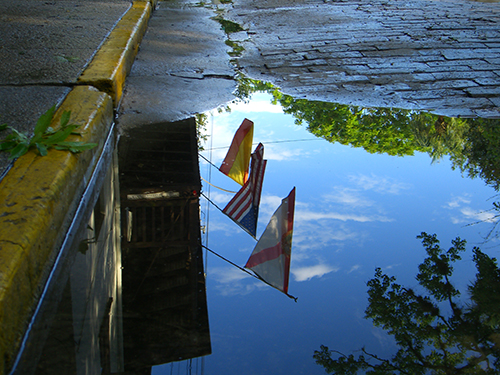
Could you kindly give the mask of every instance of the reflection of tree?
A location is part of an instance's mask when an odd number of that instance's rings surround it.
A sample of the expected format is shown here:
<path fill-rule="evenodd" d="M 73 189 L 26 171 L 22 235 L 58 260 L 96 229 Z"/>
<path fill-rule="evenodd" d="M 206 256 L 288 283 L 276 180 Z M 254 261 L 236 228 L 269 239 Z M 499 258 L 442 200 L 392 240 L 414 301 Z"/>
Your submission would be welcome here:
<path fill-rule="evenodd" d="M 372 109 L 301 99 L 296 100 L 289 96 L 280 94 L 274 97 L 281 105 L 285 113 L 293 114 L 297 124 L 308 123 L 307 128 L 310 132 L 331 142 L 338 142 L 345 145 L 350 145 L 363 148 L 370 153 L 386 153 L 390 155 L 411 155 L 416 151 L 428 151 L 430 146 L 423 142 L 418 142 L 410 124 L 415 121 L 416 116 L 422 117 L 429 116 L 429 114 L 416 114 L 410 111 L 381 108 Z M 419 117 L 418 121 L 425 125 L 425 119 Z M 425 129 L 428 134 L 432 130 Z"/>
<path fill-rule="evenodd" d="M 306 123 L 310 132 L 329 141 L 362 148 L 371 153 L 385 153 L 398 156 L 413 155 L 415 151 L 427 152 L 434 162 L 448 154 L 452 162 L 452 167 L 457 168 L 471 177 L 479 177 L 498 190 L 500 186 L 500 135 L 498 120 L 451 118 L 418 111 L 389 108 L 365 108 L 333 103 L 297 99 L 281 93 L 277 88 L 268 83 L 241 77 L 239 81 L 239 86 L 236 94 L 241 98 L 249 98 L 252 92 L 261 91 L 272 93 L 274 104 L 280 104 L 285 112 L 294 116 L 297 124 Z"/>
<path fill-rule="evenodd" d="M 461 153 L 454 153 L 450 155 L 454 166 L 459 168 L 462 172 L 466 172 L 471 177 L 480 177 L 488 184 L 492 185 L 498 191 L 500 187 L 500 131 L 499 129 L 500 121 L 491 119 L 469 119 L 469 128 L 465 135 L 464 147 Z"/>
<path fill-rule="evenodd" d="M 452 246 L 446 251 L 440 247 L 436 236 L 423 233 L 417 237 L 421 239 L 428 256 L 420 266 L 416 279 L 422 288 L 422 294 L 415 290 L 404 287 L 396 283 L 396 278 L 382 273 L 381 269 L 376 270 L 375 277 L 368 282 L 369 304 L 365 312 L 367 318 L 373 319 L 374 325 L 381 327 L 394 337 L 398 347 L 397 353 L 391 359 L 384 359 L 363 349 L 362 354 L 357 357 L 330 351 L 325 345 L 315 352 L 314 358 L 328 373 L 343 374 L 355 374 L 361 371 L 371 374 L 499 374 L 500 363 L 500 271 L 495 260 L 486 255 L 478 248 L 473 249 L 473 257 L 477 270 L 476 279 L 469 287 L 470 300 L 466 304 L 460 303 L 460 291 L 452 284 L 453 263 L 461 259 L 459 254 L 465 250 L 466 241 L 458 238 L 452 241 Z M 332 358 L 332 353 L 338 354 L 336 359 Z"/>

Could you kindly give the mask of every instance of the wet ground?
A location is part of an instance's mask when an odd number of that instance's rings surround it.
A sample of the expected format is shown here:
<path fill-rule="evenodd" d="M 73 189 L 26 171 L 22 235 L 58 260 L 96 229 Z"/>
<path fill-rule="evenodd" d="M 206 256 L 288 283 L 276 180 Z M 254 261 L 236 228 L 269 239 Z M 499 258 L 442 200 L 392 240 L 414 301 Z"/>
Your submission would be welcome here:
<path fill-rule="evenodd" d="M 230 4 L 205 5 L 192 2 L 161 2 L 152 20 L 131 75 L 120 115 L 122 122 L 176 120 L 180 117 L 224 103 L 235 84 L 230 78 L 239 71 L 254 79 L 272 82 L 284 92 L 295 97 L 366 106 L 398 107 L 409 109 L 423 109 L 439 114 L 457 117 L 500 117 L 500 49 L 500 4 L 465 1 L 354 1 L 272 1 L 262 0 L 254 1 L 238 0 Z M 230 20 L 241 26 L 243 32 L 234 27 L 225 37 L 217 21 L 212 18 L 216 15 L 225 20 Z M 233 51 L 228 45 L 245 49 L 229 66 L 229 57 L 224 53 Z M 224 44 L 226 36 L 231 40 Z"/>
<path fill-rule="evenodd" d="M 228 11 L 229 18 L 243 26 L 249 38 L 243 45 L 247 53 L 238 62 L 251 76 L 271 81 L 293 96 L 367 106 L 390 106 L 423 109 L 450 116 L 499 116 L 500 96 L 500 7 L 498 3 L 486 3 L 467 1 L 339 1 L 319 0 L 283 2 L 238 0 Z"/>

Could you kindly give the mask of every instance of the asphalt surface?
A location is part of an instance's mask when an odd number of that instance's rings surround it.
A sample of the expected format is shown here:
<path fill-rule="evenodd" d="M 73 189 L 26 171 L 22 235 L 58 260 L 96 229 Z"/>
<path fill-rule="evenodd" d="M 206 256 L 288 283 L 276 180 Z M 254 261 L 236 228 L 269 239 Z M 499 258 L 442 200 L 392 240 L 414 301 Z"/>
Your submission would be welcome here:
<path fill-rule="evenodd" d="M 22 0 L 16 1 L 0 0 L 0 124 L 6 124 L 29 135 L 33 130 L 38 117 L 54 105 L 59 105 L 77 82 L 78 78 L 91 61 L 99 47 L 119 20 L 130 6 L 130 1 L 120 0 L 51 1 L 35 0 Z M 0 155 L 0 175 L 8 165 L 7 154 L 3 151 Z"/>

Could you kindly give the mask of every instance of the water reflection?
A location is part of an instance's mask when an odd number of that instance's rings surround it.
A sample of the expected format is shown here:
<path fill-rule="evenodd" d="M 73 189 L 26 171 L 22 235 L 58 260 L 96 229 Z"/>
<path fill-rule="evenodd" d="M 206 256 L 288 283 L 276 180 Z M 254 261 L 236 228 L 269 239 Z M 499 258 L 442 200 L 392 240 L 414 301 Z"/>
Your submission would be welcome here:
<path fill-rule="evenodd" d="M 451 160 L 451 168 L 459 170 L 470 178 L 479 177 L 496 190 L 500 189 L 500 139 L 498 133 L 499 119 L 469 118 L 451 118 L 422 111 L 393 108 L 366 108 L 329 102 L 311 101 L 304 99 L 296 99 L 289 95 L 284 94 L 272 84 L 240 76 L 238 80 L 239 84 L 236 94 L 242 100 L 247 100 L 255 92 L 266 92 L 272 95 L 272 103 L 281 106 L 285 114 L 292 114 L 297 125 L 305 125 L 309 132 L 332 143 L 338 143 L 363 148 L 366 152 L 402 156 L 410 156 L 418 152 L 427 153 L 434 163 L 446 156 Z"/>
<path fill-rule="evenodd" d="M 152 366 L 206 355 L 211 353 L 203 265 L 200 239 L 199 208 L 198 196 L 201 189 L 197 157 L 196 127 L 194 119 L 175 123 L 154 125 L 132 129 L 120 143 L 120 170 L 122 221 L 125 235 L 122 243 L 123 283 L 123 317 L 125 370 L 137 373 L 150 373 Z"/>
<path fill-rule="evenodd" d="M 497 222 L 498 208 L 491 200 L 498 190 L 498 120 L 447 118 L 429 113 L 396 109 L 373 109 L 295 99 L 262 81 L 244 80 L 238 91 L 243 101 L 226 113 L 213 114 L 213 142 L 205 154 L 214 163 L 220 162 L 225 152 L 218 147 L 229 144 L 229 137 L 242 117 L 251 118 L 256 123 L 254 140 L 265 144 L 269 169 L 264 180 L 262 211 L 264 215 L 288 186 L 297 184 L 298 204 L 292 254 L 292 288 L 299 297 L 298 306 L 291 306 L 218 263 L 209 267 L 208 278 L 211 303 L 211 328 L 214 353 L 207 360 L 207 366 L 222 375 L 237 371 L 239 360 L 250 368 L 243 373 L 317 374 L 336 369 L 340 375 L 357 366 L 362 372 L 369 369 L 363 361 L 355 363 L 362 347 L 366 350 L 364 360 L 377 363 L 409 352 L 405 360 L 416 369 L 406 373 L 418 373 L 418 355 L 427 356 L 433 340 L 450 351 L 440 355 L 448 358 L 446 365 L 471 369 L 483 360 L 496 369 L 498 326 L 495 321 L 498 304 L 488 297 L 496 294 L 499 273 L 496 264 L 488 270 L 495 276 L 483 284 L 485 273 L 474 278 L 474 264 L 469 253 L 444 265 L 440 252 L 432 259 L 428 276 L 438 287 L 449 288 L 448 279 L 462 294 L 444 302 L 432 285 L 430 298 L 414 278 L 419 264 L 425 264 L 422 248 L 414 244 L 416 235 L 422 231 L 436 231 L 445 246 L 458 235 L 469 240 L 468 253 Z M 211 217 L 211 244 L 233 260 L 243 262 L 254 244 L 227 224 L 225 217 Z M 375 280 L 368 296 L 375 328 L 363 315 L 367 305 L 367 283 L 378 266 L 384 270 Z M 484 250 L 481 268 L 499 251 L 494 232 Z M 294 122 L 325 142 L 297 146 L 293 141 L 310 139 Z M 481 286 L 470 300 L 466 291 L 471 281 Z M 230 197 L 215 190 L 213 199 L 224 204 Z M 226 180 L 212 176 L 214 185 L 230 189 Z M 225 313 L 219 306 L 231 305 L 231 317 L 218 318 Z M 340 352 L 341 364 L 334 367 L 331 362 L 339 357 L 327 348 Z M 314 351 L 324 368 L 312 365 Z M 415 337 L 411 328 L 421 333 L 414 343 L 405 339 Z M 480 353 L 476 357 L 468 351 L 477 347 Z M 398 373 L 388 363 L 384 371 Z M 246 357 L 261 359 L 259 363 L 250 363 Z M 478 290 L 486 284 L 492 287 L 486 292 Z M 395 341 L 383 328 L 398 336 Z M 410 345 L 421 346 L 412 354 Z M 398 342 L 406 343 L 399 352 Z M 440 365 L 437 359 L 428 366 Z M 491 322 L 483 327 L 483 318 Z M 482 222 L 476 227 L 468 224 Z M 218 363 L 224 359 L 224 368 Z M 471 373 L 480 373 L 477 367 Z"/>
<path fill-rule="evenodd" d="M 461 260 L 462 253 L 466 251 L 466 241 L 458 237 L 452 241 L 452 246 L 447 250 L 441 248 L 437 236 L 421 233 L 420 238 L 428 256 L 419 267 L 419 272 L 416 277 L 420 287 L 404 287 L 396 283 L 396 278 L 388 276 L 378 268 L 373 279 L 368 281 L 368 306 L 365 312 L 367 319 L 371 319 L 375 325 L 382 328 L 395 338 L 398 348 L 397 353 L 391 358 L 383 358 L 362 348 L 361 355 L 346 355 L 336 350 L 331 351 L 324 345 L 314 354 L 315 362 L 324 367 L 327 373 L 343 374 L 369 370 L 378 373 L 407 373 L 416 374 L 432 372 L 434 374 L 485 374 L 496 373 L 500 363 L 500 328 L 499 324 L 500 298 L 500 271 L 495 258 L 490 257 L 476 247 L 473 251 L 473 258 L 477 271 L 476 278 L 469 287 L 470 298 L 464 301 L 461 297 L 461 293 L 453 281 L 454 263 Z"/>
<path fill-rule="evenodd" d="M 498 327 L 495 314 L 462 308 L 463 299 L 436 314 L 436 304 L 415 289 L 412 268 L 423 262 L 417 248 L 410 244 L 416 234 L 430 226 L 444 239 L 466 231 L 462 225 L 473 217 L 494 223 L 496 214 L 467 216 L 497 191 L 498 141 L 495 120 L 471 119 L 449 119 L 427 113 L 389 109 L 368 109 L 294 99 L 263 82 L 247 81 L 239 87 L 239 95 L 246 101 L 257 91 L 269 92 L 275 108 L 295 117 L 279 136 L 282 119 L 258 118 L 263 105 L 251 115 L 270 161 L 261 205 L 263 223 L 276 207 L 276 199 L 297 183 L 298 200 L 292 260 L 293 290 L 300 298 L 297 306 L 249 281 L 238 272 L 214 262 L 208 270 L 211 293 L 211 320 L 209 329 L 200 238 L 198 194 L 200 190 L 194 120 L 129 130 L 122 138 L 108 177 L 86 216 L 68 256 L 67 269 L 54 284 L 54 295 L 47 297 L 41 325 L 34 328 L 16 373 L 168 373 L 166 366 L 152 371 L 152 366 L 207 355 L 207 370 L 217 374 L 286 373 L 308 374 L 324 372 L 314 363 L 313 352 L 328 370 L 333 367 L 328 347 L 349 354 L 366 343 L 367 353 L 389 359 L 398 348 L 361 316 L 366 306 L 366 283 L 376 266 L 393 270 L 406 288 L 393 289 L 395 280 L 385 283 L 388 272 L 373 278 L 369 295 L 374 313 L 368 317 L 388 316 L 389 323 L 405 319 L 428 335 L 443 334 L 456 345 L 489 345 L 488 350 L 497 351 Z M 212 248 L 227 251 L 228 258 L 242 265 L 255 244 L 214 214 L 210 225 Z M 303 123 L 314 136 L 325 140 L 321 149 L 273 149 L 272 142 L 292 138 L 298 128 L 292 122 Z M 497 304 L 488 297 L 497 294 L 498 270 L 482 257 L 491 278 L 476 278 L 476 285 L 485 286 L 470 303 L 497 310 Z M 425 153 L 437 161 L 451 158 L 452 165 L 469 175 L 481 177 L 495 189 L 488 189 L 448 173 L 442 165 L 434 165 L 440 172 L 420 171 Z M 218 128 L 210 139 L 226 147 L 243 115 L 234 110 L 237 117 L 228 128 Z M 456 274 L 463 291 L 472 278 L 469 267 L 456 263 Z M 433 263 L 445 289 L 448 267 L 438 257 Z M 425 320 L 467 331 L 458 338 L 440 326 L 422 325 Z M 227 202 L 230 196 L 221 194 L 213 199 Z M 413 155 L 403 161 L 397 155 Z M 397 298 L 389 300 L 387 294 L 392 292 Z M 387 323 L 379 318 L 379 328 Z M 311 159 L 316 152 L 322 158 Z M 473 334 L 485 334 L 470 340 Z"/>
<path fill-rule="evenodd" d="M 95 198 L 89 199 L 89 206 L 80 219 L 83 225 L 72 235 L 72 245 L 63 250 L 65 262 L 60 264 L 32 328 L 18 365 L 14 370 L 14 374 L 149 374 L 153 366 L 166 363 L 210 354 L 211 350 L 199 225 L 199 201 L 200 184 L 197 154 L 196 127 L 194 118 L 185 121 L 133 129 L 120 139 L 119 156 L 116 152 L 102 185 L 98 184 L 92 194 Z"/>

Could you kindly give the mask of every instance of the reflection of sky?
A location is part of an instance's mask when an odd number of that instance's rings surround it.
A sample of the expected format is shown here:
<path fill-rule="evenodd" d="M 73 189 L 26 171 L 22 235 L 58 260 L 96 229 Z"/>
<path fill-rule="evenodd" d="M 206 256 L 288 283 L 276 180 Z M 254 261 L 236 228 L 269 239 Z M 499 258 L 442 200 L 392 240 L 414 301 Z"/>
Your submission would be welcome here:
<path fill-rule="evenodd" d="M 205 374 L 323 374 L 323 369 L 315 364 L 312 355 L 323 344 L 347 354 L 363 346 L 381 356 L 387 356 L 394 351 L 393 340 L 363 317 L 367 302 L 366 283 L 373 275 L 375 267 L 382 267 L 385 272 L 397 276 L 400 283 L 415 287 L 417 267 L 426 254 L 416 237 L 420 232 L 437 233 L 443 247 L 449 248 L 451 239 L 458 235 L 468 240 L 468 251 L 457 269 L 461 274 L 459 284 L 463 289 L 474 274 L 470 251 L 491 228 L 491 224 L 466 225 L 492 216 L 485 211 L 492 207 L 494 192 L 481 181 L 462 178 L 459 171 L 452 171 L 447 159 L 432 165 L 429 156 L 422 154 L 404 158 L 367 153 L 363 150 L 319 140 L 307 132 L 304 126 L 295 126 L 293 117 L 283 114 L 278 106 L 272 106 L 266 94 L 259 94 L 247 105 L 231 106 L 231 113 L 215 114 L 209 121 L 208 130 L 213 129 L 213 135 L 204 147 L 216 149 L 203 155 L 219 166 L 227 150 L 219 148 L 230 144 L 233 135 L 245 116 L 255 122 L 254 141 L 264 143 L 267 166 L 263 189 L 258 228 L 258 236 L 262 233 L 271 215 L 291 189 L 296 186 L 296 205 L 289 293 L 299 298 L 297 303 L 211 254 L 207 255 L 207 294 L 213 354 L 205 358 Z M 237 264 L 244 265 L 256 242 L 218 210 L 202 201 L 202 221 L 209 217 L 207 246 Z M 240 186 L 200 159 L 202 177 L 217 186 L 236 191 Z M 232 195 L 204 184 L 204 193 L 223 208 Z M 498 258 L 499 249 L 491 241 L 481 249 Z M 287 140 L 301 140 L 296 142 L 276 142 Z"/>

